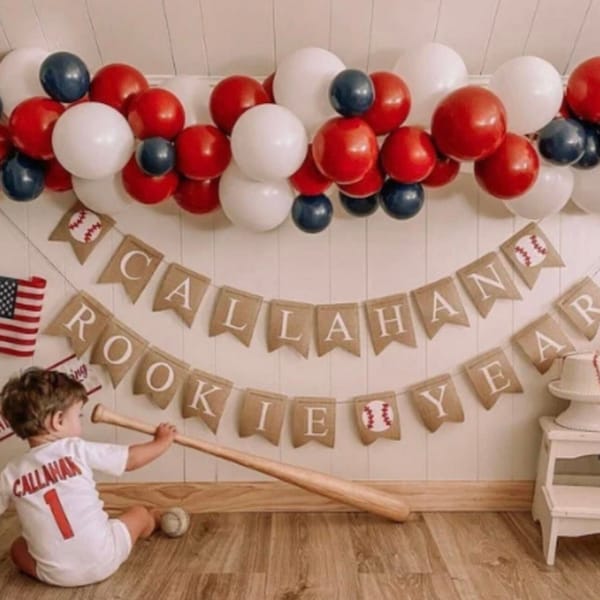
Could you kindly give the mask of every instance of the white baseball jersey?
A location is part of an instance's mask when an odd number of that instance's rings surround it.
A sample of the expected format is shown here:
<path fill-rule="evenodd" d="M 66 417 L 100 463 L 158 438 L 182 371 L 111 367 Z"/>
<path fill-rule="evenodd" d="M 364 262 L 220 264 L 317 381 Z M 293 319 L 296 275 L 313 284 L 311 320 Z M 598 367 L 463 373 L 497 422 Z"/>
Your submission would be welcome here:
<path fill-rule="evenodd" d="M 93 477 L 92 468 L 117 477 L 125 471 L 128 455 L 128 446 L 90 442 L 77 438 L 65 438 L 29 449 L 24 455 L 11 461 L 0 474 L 0 514 L 6 510 L 10 501 L 14 502 L 29 551 L 38 565 L 38 571 L 47 571 L 78 574 L 112 554 L 114 542 L 108 516 L 99 497 Z"/>

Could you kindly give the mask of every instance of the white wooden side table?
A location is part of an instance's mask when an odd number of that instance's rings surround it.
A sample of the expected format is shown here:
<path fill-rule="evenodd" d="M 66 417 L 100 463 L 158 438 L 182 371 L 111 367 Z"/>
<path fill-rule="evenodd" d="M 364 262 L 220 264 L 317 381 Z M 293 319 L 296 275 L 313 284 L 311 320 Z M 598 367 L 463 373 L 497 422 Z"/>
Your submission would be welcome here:
<path fill-rule="evenodd" d="M 554 564 L 558 536 L 572 537 L 596 533 L 600 533 L 600 487 L 573 484 L 567 485 L 559 485 L 555 483 L 555 468 L 557 459 L 566 459 L 589 455 L 600 455 L 600 432 L 591 432 L 568 429 L 556 424 L 553 417 L 541 417 L 539 422 L 543 432 L 538 462 L 538 466 L 532 510 L 533 519 L 540 522 L 542 532 L 544 556 L 548 565 Z"/>

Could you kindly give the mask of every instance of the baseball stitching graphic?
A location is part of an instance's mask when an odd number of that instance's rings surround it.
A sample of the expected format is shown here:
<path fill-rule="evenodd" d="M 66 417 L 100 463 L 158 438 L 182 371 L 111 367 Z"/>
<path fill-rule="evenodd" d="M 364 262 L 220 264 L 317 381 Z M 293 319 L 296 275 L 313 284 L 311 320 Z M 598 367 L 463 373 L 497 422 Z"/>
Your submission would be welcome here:
<path fill-rule="evenodd" d="M 73 214 L 69 222 L 68 227 L 71 235 L 75 241 L 85 244 L 91 243 L 97 239 L 102 229 L 102 223 L 99 217 L 94 213 L 85 209 L 81 209 Z"/>
<path fill-rule="evenodd" d="M 514 248 L 515 255 L 519 263 L 527 267 L 534 267 L 543 262 L 547 255 L 548 251 L 544 240 L 535 234 L 531 234 L 520 238 Z"/>
<path fill-rule="evenodd" d="M 364 405 L 362 412 L 362 422 L 365 428 L 374 432 L 381 432 L 391 428 L 393 417 L 393 411 L 388 403 L 379 400 L 375 400 Z"/>

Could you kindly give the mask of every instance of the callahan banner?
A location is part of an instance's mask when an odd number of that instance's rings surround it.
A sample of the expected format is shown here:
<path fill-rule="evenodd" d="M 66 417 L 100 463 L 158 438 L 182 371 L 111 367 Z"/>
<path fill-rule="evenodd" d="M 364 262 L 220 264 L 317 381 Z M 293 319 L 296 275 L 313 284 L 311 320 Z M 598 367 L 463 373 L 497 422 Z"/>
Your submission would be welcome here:
<path fill-rule="evenodd" d="M 407 294 L 403 293 L 370 300 L 365 303 L 366 314 L 369 331 L 374 352 L 377 356 L 390 344 L 394 341 L 411 347 L 416 347 L 416 341 L 414 327 Z"/>

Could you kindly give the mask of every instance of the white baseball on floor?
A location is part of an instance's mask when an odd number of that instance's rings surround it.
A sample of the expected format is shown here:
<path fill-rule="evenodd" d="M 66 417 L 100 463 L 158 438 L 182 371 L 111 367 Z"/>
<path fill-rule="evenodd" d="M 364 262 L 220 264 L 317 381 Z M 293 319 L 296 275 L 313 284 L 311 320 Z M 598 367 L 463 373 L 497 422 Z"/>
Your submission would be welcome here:
<path fill-rule="evenodd" d="M 542 238 L 534 234 L 530 234 L 519 239 L 515 245 L 514 248 L 515 255 L 519 263 L 520 263 L 527 267 L 535 267 L 544 261 L 547 255 L 548 250 L 544 241 Z"/>
<path fill-rule="evenodd" d="M 161 515 L 160 524 L 161 529 L 168 537 L 178 537 L 183 535 L 188 530 L 190 522 L 189 514 L 183 509 L 179 507 L 173 507 L 168 509 Z"/>
<path fill-rule="evenodd" d="M 364 405 L 361 416 L 363 425 L 369 430 L 375 432 L 385 431 L 391 427 L 393 419 L 393 412 L 389 403 L 378 400 L 374 400 Z"/>
<path fill-rule="evenodd" d="M 86 209 L 81 209 L 73 214 L 70 219 L 68 224 L 69 232 L 75 241 L 85 244 L 91 243 L 97 239 L 101 232 L 102 228 L 102 223 L 100 218 L 94 213 Z"/>

